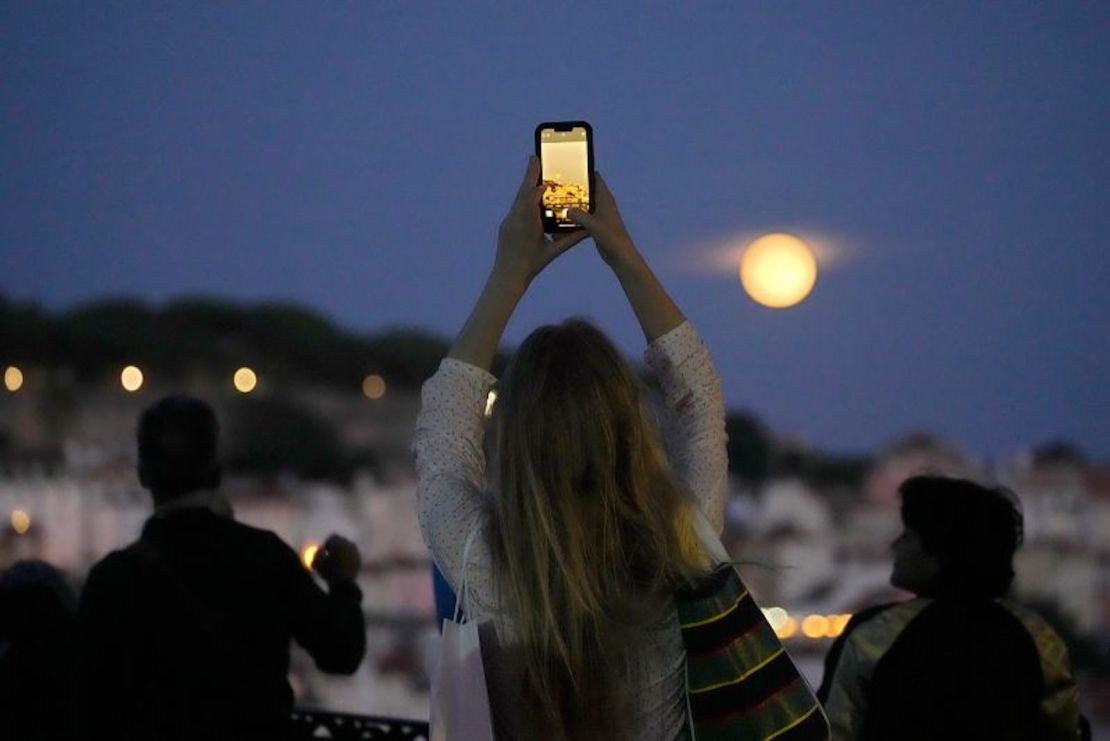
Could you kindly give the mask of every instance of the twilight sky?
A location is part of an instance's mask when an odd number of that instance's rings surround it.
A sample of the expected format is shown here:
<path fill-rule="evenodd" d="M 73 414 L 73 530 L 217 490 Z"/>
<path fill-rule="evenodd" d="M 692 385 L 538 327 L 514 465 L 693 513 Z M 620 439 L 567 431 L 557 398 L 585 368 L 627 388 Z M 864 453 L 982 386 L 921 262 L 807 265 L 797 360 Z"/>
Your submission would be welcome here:
<path fill-rule="evenodd" d="M 451 335 L 462 322 L 491 262 L 496 228 L 513 195 L 540 120 L 587 119 L 594 126 L 596 158 L 637 241 L 717 356 L 730 405 L 753 409 L 775 429 L 836 451 L 866 451 L 913 429 L 934 431 L 983 455 L 1006 455 L 1054 437 L 1069 438 L 1097 458 L 1110 459 L 1110 9 L 1106 2 L 753 2 L 497 3 L 368 1 L 353 3 L 4 3 L 0 8 L 0 292 L 55 308 L 122 293 L 158 302 L 190 293 L 303 302 L 360 331 L 408 324 Z M 510 326 L 507 339 L 516 343 L 536 324 L 576 313 L 592 316 L 632 354 L 643 346 L 635 320 L 590 244 L 585 243 L 541 275 Z M 823 269 L 812 296 L 793 310 L 762 309 L 745 296 L 734 273 L 743 241 L 768 230 L 794 230 L 819 246 Z"/>

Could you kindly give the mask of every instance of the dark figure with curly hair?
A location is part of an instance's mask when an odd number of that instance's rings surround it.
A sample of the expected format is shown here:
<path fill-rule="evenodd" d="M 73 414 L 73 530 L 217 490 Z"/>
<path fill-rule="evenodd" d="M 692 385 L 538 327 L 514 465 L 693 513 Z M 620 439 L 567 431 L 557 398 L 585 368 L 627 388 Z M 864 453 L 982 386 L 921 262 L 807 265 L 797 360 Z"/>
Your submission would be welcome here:
<path fill-rule="evenodd" d="M 922 739 L 963 738 L 1029 740 L 1079 738 L 1078 692 L 1070 673 L 1067 650 L 1059 636 L 1035 613 L 1005 598 L 1013 579 L 1013 555 L 1022 538 L 1022 517 L 1010 492 L 987 488 L 967 480 L 919 475 L 901 485 L 903 533 L 893 542 L 894 562 L 890 583 L 917 595 L 912 600 L 867 609 L 854 617 L 828 654 L 824 680 L 818 694 L 826 707 L 836 739 Z"/>

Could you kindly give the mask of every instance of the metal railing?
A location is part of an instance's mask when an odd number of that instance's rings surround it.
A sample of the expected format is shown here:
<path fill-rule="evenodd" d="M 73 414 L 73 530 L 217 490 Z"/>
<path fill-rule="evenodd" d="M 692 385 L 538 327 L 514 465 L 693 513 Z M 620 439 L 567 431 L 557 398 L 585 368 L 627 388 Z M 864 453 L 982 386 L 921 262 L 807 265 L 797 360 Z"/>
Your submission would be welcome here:
<path fill-rule="evenodd" d="M 402 719 L 341 713 L 304 708 L 297 708 L 291 713 L 295 733 L 294 738 L 298 740 L 320 739 L 372 741 L 429 741 L 429 726 L 427 721 Z"/>

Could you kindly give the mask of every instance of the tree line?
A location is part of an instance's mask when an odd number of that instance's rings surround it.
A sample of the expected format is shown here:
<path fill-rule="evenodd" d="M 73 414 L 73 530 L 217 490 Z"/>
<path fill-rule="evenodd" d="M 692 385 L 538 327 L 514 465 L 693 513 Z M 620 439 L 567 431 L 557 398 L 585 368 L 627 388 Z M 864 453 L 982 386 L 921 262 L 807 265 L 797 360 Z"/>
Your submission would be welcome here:
<path fill-rule="evenodd" d="M 122 365 L 131 363 L 164 380 L 183 381 L 192 377 L 225 375 L 246 364 L 276 383 L 340 388 L 356 394 L 366 374 L 375 373 L 387 379 L 390 389 L 413 392 L 434 372 L 450 345 L 447 339 L 419 329 L 401 328 L 363 335 L 343 328 L 317 312 L 297 304 L 277 302 L 247 304 L 209 297 L 189 297 L 154 306 L 136 299 L 114 298 L 95 301 L 64 311 L 50 312 L 35 304 L 16 302 L 0 294 L 0 364 L 46 368 L 76 383 L 116 382 Z M 234 456 L 237 469 L 271 471 L 283 465 L 274 455 L 292 456 L 299 473 L 312 478 L 346 480 L 360 461 L 340 452 L 332 423 L 284 399 L 256 400 L 244 398 L 237 405 L 236 424 L 254 431 L 241 439 L 256 441 Z M 755 488 L 769 479 L 786 475 L 800 477 L 815 485 L 858 487 L 871 464 L 864 456 L 836 456 L 781 441 L 750 411 L 731 411 L 726 419 L 731 473 Z M 497 373 L 510 355 L 501 353 L 493 366 Z"/>

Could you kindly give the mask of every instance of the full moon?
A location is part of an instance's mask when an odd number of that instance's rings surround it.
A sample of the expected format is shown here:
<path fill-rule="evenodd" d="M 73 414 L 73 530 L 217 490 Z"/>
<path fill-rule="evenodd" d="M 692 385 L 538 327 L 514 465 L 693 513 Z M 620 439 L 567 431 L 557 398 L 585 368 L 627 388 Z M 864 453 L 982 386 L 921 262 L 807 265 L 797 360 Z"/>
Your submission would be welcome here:
<path fill-rule="evenodd" d="M 798 304 L 810 294 L 817 277 L 817 262 L 813 251 L 806 243 L 794 235 L 783 233 L 769 233 L 756 239 L 748 245 L 741 258 L 739 272 L 741 283 L 751 298 L 762 305 L 773 308 L 786 308 Z"/>

